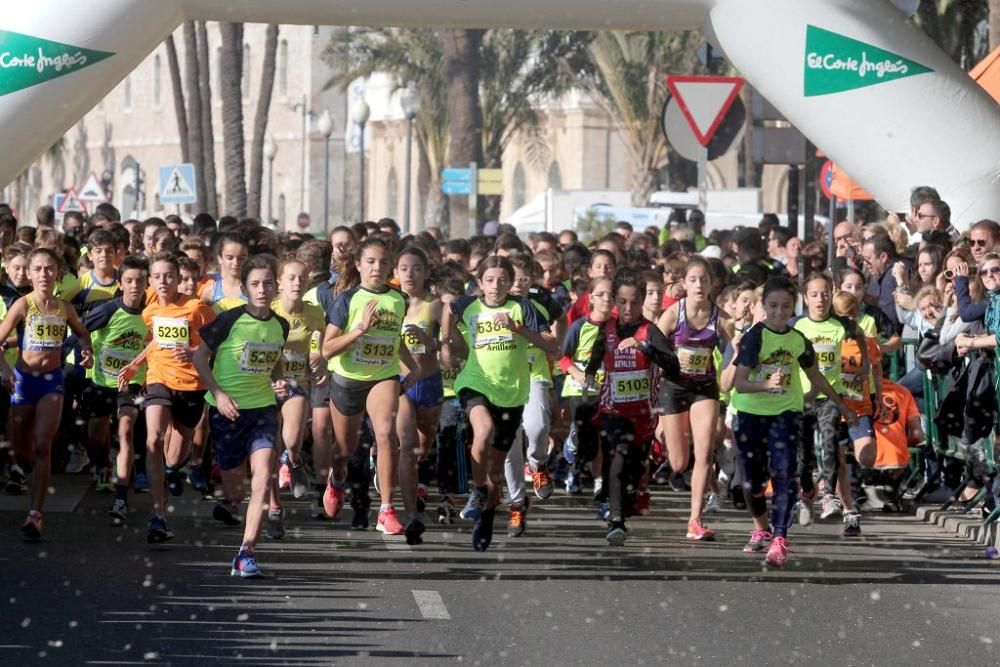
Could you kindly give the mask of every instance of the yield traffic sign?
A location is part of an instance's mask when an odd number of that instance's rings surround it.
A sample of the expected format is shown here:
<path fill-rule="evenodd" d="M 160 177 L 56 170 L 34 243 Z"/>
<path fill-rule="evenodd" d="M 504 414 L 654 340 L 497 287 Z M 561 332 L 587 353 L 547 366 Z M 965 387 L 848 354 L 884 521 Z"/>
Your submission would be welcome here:
<path fill-rule="evenodd" d="M 743 84 L 743 79 L 737 77 L 672 75 L 667 77 L 667 87 L 676 100 L 684 116 L 701 145 L 707 146 L 732 105 L 736 99 Z"/>

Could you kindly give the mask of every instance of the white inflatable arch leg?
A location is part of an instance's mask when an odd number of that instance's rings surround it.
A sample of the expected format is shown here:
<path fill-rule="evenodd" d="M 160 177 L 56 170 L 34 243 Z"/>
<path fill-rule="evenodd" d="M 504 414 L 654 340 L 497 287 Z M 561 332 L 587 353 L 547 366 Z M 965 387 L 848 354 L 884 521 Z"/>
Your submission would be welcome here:
<path fill-rule="evenodd" d="M 950 203 L 957 220 L 968 222 L 983 217 L 1000 217 L 1000 113 L 996 104 L 920 32 L 909 26 L 887 0 L 409 0 L 90 0 L 76 4 L 58 0 L 36 0 L 7 6 L 0 22 L 0 140 L 5 158 L 0 164 L 0 183 L 9 182 L 89 110 L 185 19 L 312 24 L 590 29 L 665 29 L 703 28 L 727 54 L 734 66 L 797 126 L 890 209 L 903 210 L 911 185 L 936 184 Z M 851 53 L 861 61 L 873 85 L 851 87 Z M 893 56 L 876 58 L 879 48 Z"/>

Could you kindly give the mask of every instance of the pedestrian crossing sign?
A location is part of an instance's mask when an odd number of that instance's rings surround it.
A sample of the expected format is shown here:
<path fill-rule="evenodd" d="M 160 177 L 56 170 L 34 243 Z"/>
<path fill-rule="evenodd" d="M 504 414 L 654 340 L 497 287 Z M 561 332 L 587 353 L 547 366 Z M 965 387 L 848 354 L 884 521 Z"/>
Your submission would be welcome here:
<path fill-rule="evenodd" d="M 193 164 L 189 163 L 165 165 L 159 168 L 160 204 L 184 204 L 197 202 L 197 193 L 195 183 L 195 169 Z"/>

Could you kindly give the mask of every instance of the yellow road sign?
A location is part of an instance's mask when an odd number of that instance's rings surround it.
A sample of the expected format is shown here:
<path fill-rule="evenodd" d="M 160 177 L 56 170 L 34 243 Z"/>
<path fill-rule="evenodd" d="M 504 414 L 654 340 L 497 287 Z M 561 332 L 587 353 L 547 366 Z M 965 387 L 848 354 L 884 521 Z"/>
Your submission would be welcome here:
<path fill-rule="evenodd" d="M 492 169 L 481 169 L 477 170 L 478 184 L 477 190 L 478 194 L 487 196 L 496 195 L 501 195 L 503 192 L 503 185 L 502 180 L 503 174 L 502 169 L 496 168 Z"/>

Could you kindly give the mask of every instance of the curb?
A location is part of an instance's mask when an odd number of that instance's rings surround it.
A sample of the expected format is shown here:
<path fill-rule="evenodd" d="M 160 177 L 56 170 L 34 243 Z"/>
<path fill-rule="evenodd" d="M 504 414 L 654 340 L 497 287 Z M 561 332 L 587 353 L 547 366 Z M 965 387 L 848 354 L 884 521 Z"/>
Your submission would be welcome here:
<path fill-rule="evenodd" d="M 997 521 L 985 527 L 982 521 L 978 516 L 978 510 L 974 510 L 974 513 L 965 514 L 955 510 L 941 511 L 937 505 L 917 507 L 916 518 L 921 521 L 928 522 L 954 533 L 984 547 L 992 545 L 1000 548 L 1000 530 Z"/>

